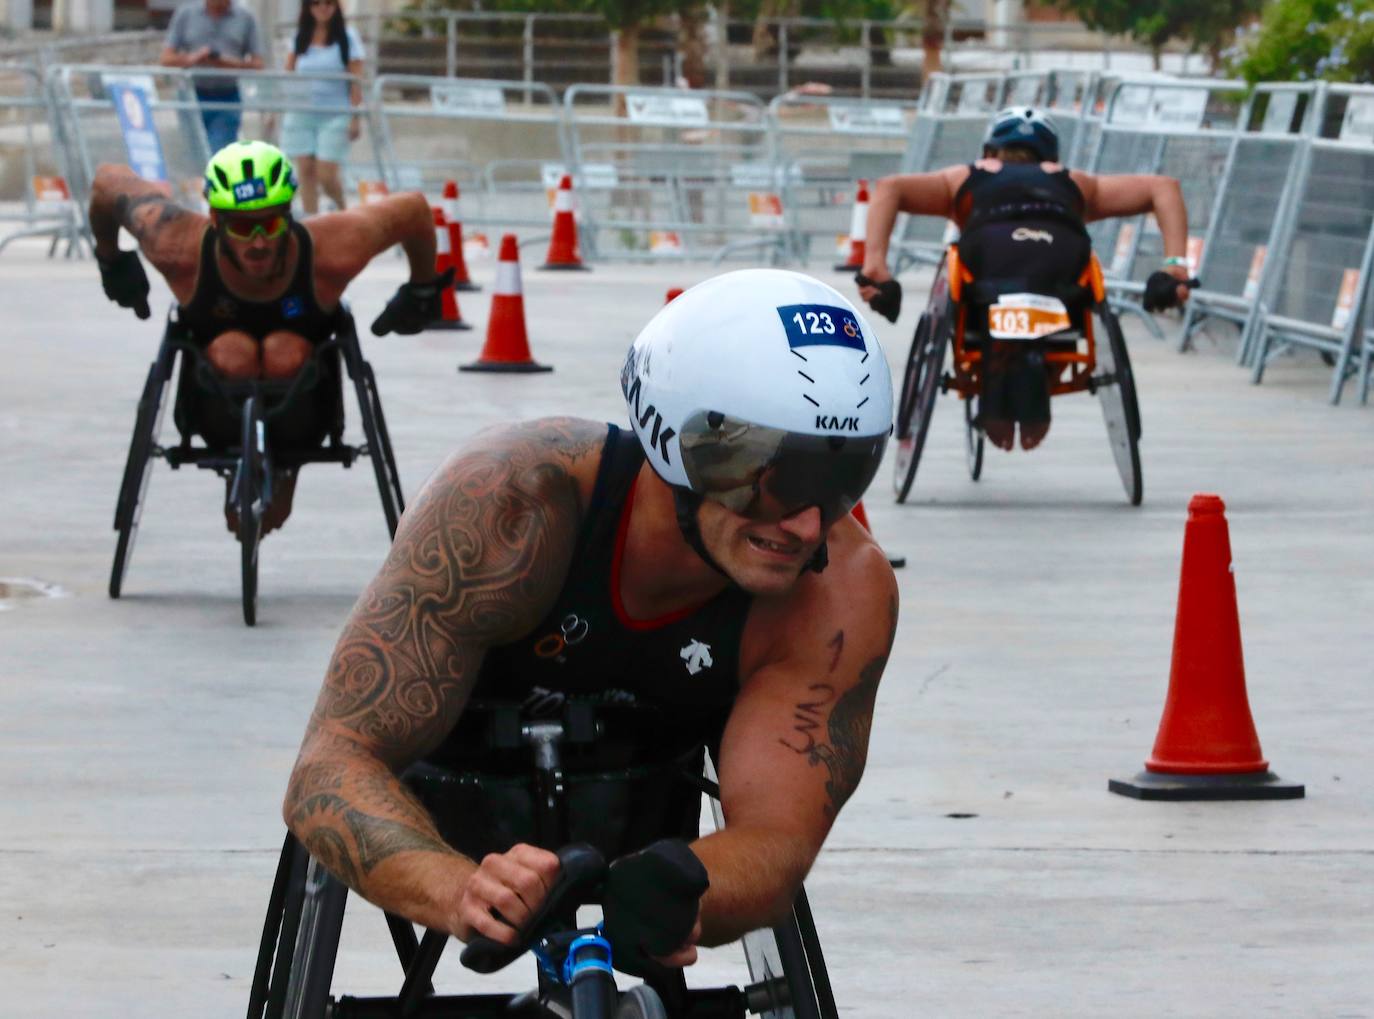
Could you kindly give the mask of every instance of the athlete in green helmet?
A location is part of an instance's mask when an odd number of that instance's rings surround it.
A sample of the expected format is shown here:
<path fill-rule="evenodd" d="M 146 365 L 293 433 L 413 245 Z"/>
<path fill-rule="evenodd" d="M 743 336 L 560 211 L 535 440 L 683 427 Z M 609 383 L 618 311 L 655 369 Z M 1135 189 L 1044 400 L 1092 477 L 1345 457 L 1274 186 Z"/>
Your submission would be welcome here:
<path fill-rule="evenodd" d="M 231 380 L 291 378 L 306 361 L 314 345 L 331 337 L 341 296 L 347 286 L 375 256 L 400 243 L 409 261 L 410 277 L 373 324 L 373 333 L 417 333 L 439 316 L 440 281 L 435 276 L 435 237 L 431 210 L 423 194 L 409 193 L 297 222 L 290 211 L 297 181 L 289 160 L 279 149 L 263 141 L 234 142 L 213 155 L 206 168 L 203 191 L 210 215 L 187 210 L 172 199 L 167 185 L 143 180 L 126 166 L 101 165 L 93 183 L 89 214 L 104 291 L 111 300 L 149 318 L 149 283 L 137 251 L 118 249 L 119 228 L 124 227 L 136 240 L 142 253 L 163 276 L 179 306 L 178 318 L 204 347 L 206 357 L 223 376 Z M 289 513 L 295 476 L 283 474 L 263 530 L 278 527 Z"/>

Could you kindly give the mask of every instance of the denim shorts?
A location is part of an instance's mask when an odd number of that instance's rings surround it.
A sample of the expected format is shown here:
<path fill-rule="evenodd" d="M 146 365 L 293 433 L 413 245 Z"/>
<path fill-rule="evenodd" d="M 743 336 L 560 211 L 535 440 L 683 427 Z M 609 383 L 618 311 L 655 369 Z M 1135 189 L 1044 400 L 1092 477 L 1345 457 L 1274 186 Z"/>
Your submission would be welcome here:
<path fill-rule="evenodd" d="M 340 164 L 346 162 L 350 144 L 348 133 L 350 116 L 345 114 L 323 114 L 291 112 L 284 115 L 282 124 L 280 147 L 290 157 L 313 156 L 320 160 Z"/>

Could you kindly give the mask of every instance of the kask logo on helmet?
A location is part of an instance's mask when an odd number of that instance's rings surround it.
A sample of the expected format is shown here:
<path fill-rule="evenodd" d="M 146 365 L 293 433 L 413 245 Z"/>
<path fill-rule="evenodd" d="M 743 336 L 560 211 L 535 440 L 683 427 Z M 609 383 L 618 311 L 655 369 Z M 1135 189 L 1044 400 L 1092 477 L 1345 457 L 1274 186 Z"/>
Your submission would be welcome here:
<path fill-rule="evenodd" d="M 663 427 L 663 418 L 652 403 L 642 410 L 640 396 L 642 386 L 640 378 L 636 376 L 624 391 L 625 399 L 633 408 L 632 415 L 639 431 L 645 431 L 651 418 L 653 423 L 648 442 L 650 448 L 658 447 L 665 463 L 671 463 L 668 448 L 668 442 L 676 433 L 672 427 Z M 625 385 L 623 375 L 621 385 Z"/>

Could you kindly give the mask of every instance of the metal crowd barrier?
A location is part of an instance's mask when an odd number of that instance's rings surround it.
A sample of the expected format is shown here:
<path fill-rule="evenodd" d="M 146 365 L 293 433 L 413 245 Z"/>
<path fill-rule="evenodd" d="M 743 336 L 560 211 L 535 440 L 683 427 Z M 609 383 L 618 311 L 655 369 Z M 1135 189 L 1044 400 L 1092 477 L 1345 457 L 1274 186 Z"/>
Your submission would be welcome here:
<path fill-rule="evenodd" d="M 1202 284 L 1188 302 L 1179 339 L 1180 350 L 1189 348 L 1194 333 L 1212 318 L 1231 322 L 1242 329 L 1236 357 L 1243 363 L 1250 361 L 1253 330 L 1259 318 L 1257 296 L 1268 289 L 1276 266 L 1282 266 L 1280 233 L 1290 210 L 1299 169 L 1306 157 L 1309 137 L 1316 125 L 1317 85 L 1309 83 L 1261 84 L 1254 90 L 1232 142 L 1220 180 L 1197 272 Z"/>
<path fill-rule="evenodd" d="M 583 224 L 579 235 L 599 256 L 632 259 L 710 256 L 717 260 L 745 250 L 762 251 L 772 264 L 796 257 L 781 211 L 767 197 L 777 195 L 783 184 L 775 161 L 767 108 L 752 93 L 629 87 L 578 84 L 564 92 L 564 105 L 573 164 L 586 172 L 589 166 L 603 167 L 603 186 L 585 188 L 577 195 Z"/>
<path fill-rule="evenodd" d="M 1281 223 L 1276 243 L 1281 259 L 1260 294 L 1253 354 L 1253 381 L 1259 382 L 1271 360 L 1297 347 L 1319 351 L 1333 366 L 1329 395 L 1332 404 L 1339 402 L 1346 379 L 1359 370 L 1362 402 L 1367 398 L 1371 353 L 1369 324 L 1371 264 L 1374 259 L 1374 86 L 1323 84 L 1318 89 L 1311 136 L 1292 183 L 1294 198 Z"/>
<path fill-rule="evenodd" d="M 599 184 L 601 178 L 589 179 L 570 157 L 561 105 L 552 89 L 540 83 L 387 74 L 377 77 L 372 92 L 378 122 L 387 184 L 391 189 L 418 189 L 435 195 L 448 179 L 458 183 L 463 200 L 463 225 L 506 229 L 547 231 L 551 220 L 547 196 L 564 171 L 572 173 L 579 196 Z"/>
<path fill-rule="evenodd" d="M 848 236 L 858 179 L 871 180 L 900 171 L 907 142 L 917 117 L 917 104 L 909 102 L 853 99 L 788 93 L 775 98 L 768 106 L 774 156 L 782 183 L 782 204 L 801 258 L 809 257 L 813 239 L 834 245 L 838 239 Z"/>
<path fill-rule="evenodd" d="M 23 66 L 4 66 L 0 68 L 0 150 L 18 154 L 18 172 L 0 173 L 0 223 L 5 225 L 0 236 L 0 250 L 17 238 L 35 236 L 51 237 L 50 256 L 65 239 L 68 257 L 79 252 L 82 220 L 79 210 L 62 188 L 69 175 L 65 149 L 53 135 L 54 111 L 38 70 Z"/>

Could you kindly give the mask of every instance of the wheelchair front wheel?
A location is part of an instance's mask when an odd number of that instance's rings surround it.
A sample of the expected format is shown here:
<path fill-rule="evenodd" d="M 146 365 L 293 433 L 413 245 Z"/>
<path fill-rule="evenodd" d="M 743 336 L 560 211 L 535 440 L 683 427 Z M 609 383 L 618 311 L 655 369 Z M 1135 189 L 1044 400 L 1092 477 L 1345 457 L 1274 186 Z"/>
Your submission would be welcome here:
<path fill-rule="evenodd" d="M 627 991 L 619 995 L 614 1019 L 668 1019 L 667 1011 L 660 997 L 652 988 L 641 984 L 632 987 Z"/>
<path fill-rule="evenodd" d="M 1119 319 L 1109 308 L 1103 308 L 1098 311 L 1108 342 L 1097 344 L 1098 369 L 1112 378 L 1109 383 L 1099 387 L 1098 393 L 1112 451 L 1125 492 L 1132 506 L 1139 506 L 1143 499 L 1143 479 L 1139 448 L 1141 429 L 1140 416 L 1132 369 Z"/>
<path fill-rule="evenodd" d="M 904 374 L 898 406 L 894 487 L 897 503 L 904 503 L 911 489 L 927 435 L 939 389 L 947 335 L 943 321 L 936 321 L 928 311 L 923 313 L 917 325 Z"/>
<path fill-rule="evenodd" d="M 974 422 L 977 415 L 975 404 L 977 397 L 971 396 L 963 401 L 964 405 L 966 432 L 966 460 L 971 480 L 979 481 L 983 464 L 985 435 Z"/>
<path fill-rule="evenodd" d="M 241 454 L 234 491 L 238 522 L 238 536 L 241 554 L 241 577 L 243 617 L 247 626 L 255 626 L 258 579 L 258 559 L 267 475 L 265 440 L 265 428 L 258 399 L 250 396 L 244 403 L 242 414 L 242 437 Z"/>

